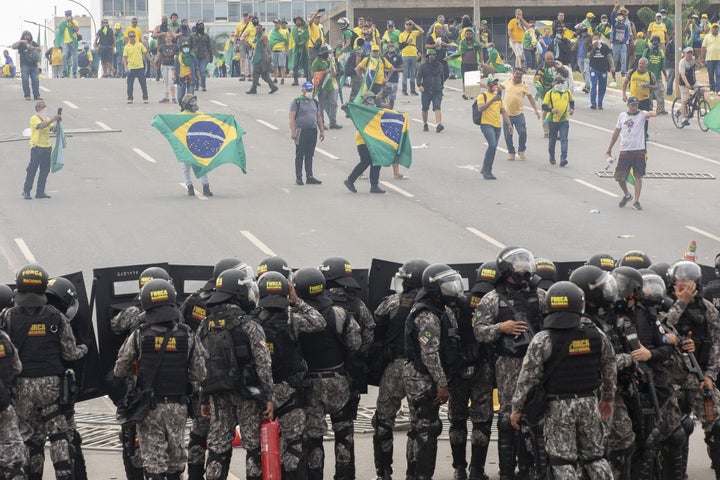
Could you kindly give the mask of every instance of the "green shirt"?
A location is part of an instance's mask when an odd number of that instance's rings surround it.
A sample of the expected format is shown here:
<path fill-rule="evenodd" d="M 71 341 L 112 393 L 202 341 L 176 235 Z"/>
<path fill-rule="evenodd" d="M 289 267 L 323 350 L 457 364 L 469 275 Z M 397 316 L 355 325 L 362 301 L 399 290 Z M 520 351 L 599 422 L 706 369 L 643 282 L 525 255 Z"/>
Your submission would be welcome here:
<path fill-rule="evenodd" d="M 648 71 L 654 74 L 657 80 L 661 80 L 665 68 L 664 63 L 664 54 L 663 50 L 658 48 L 656 51 L 652 49 L 648 48 L 643 51 L 642 56 L 648 59 Z"/>
<path fill-rule="evenodd" d="M 383 46 L 383 50 L 387 49 L 387 44 L 391 42 L 394 43 L 396 48 L 400 47 L 399 46 L 399 38 L 401 31 L 396 28 L 391 31 L 387 30 L 383 35 L 382 40 Z"/>
<path fill-rule="evenodd" d="M 320 57 L 316 57 L 312 64 L 311 69 L 313 73 L 330 69 L 331 65 L 330 59 L 326 60 L 322 60 Z M 320 87 L 324 91 L 332 91 L 338 88 L 337 82 L 331 73 L 327 73 Z M 329 80 L 327 77 L 329 74 L 331 77 Z"/>
<path fill-rule="evenodd" d="M 634 51 L 635 56 L 638 57 L 648 48 L 648 42 L 646 39 L 642 38 L 638 38 L 635 42 Z"/>

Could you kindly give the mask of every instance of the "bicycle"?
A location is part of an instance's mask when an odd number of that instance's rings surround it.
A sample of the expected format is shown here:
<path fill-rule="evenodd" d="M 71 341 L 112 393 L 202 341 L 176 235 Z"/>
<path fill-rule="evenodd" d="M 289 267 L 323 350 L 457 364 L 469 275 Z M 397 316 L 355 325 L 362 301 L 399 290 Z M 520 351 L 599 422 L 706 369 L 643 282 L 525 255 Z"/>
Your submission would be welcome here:
<path fill-rule="evenodd" d="M 704 86 L 696 85 L 695 90 L 692 94 L 686 105 L 687 113 L 687 119 L 689 120 L 695 116 L 697 117 L 698 124 L 701 130 L 705 132 L 709 130 L 709 126 L 705 125 L 704 118 L 706 114 L 710 111 L 710 106 L 704 95 Z M 673 102 L 671 112 L 674 125 L 679 129 L 684 128 L 683 117 L 680 109 L 681 103 L 681 97 L 676 97 Z"/>

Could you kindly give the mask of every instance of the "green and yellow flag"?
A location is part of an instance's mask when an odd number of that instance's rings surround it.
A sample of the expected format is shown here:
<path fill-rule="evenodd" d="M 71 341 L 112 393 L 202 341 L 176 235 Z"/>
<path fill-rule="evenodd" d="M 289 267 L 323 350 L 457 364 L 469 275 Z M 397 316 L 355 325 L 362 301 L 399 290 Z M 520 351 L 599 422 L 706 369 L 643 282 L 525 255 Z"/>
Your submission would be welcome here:
<path fill-rule="evenodd" d="M 162 133 L 169 142 L 175 153 L 178 161 L 191 164 L 195 177 L 199 178 L 220 165 L 226 163 L 232 163 L 238 165 L 246 174 L 246 156 L 241 138 L 246 132 L 238 125 L 232 115 L 209 114 L 157 114 L 151 125 Z"/>
<path fill-rule="evenodd" d="M 720 133 L 720 103 L 718 103 L 704 116 L 702 121 L 704 121 L 706 127 L 716 132 Z"/>
<path fill-rule="evenodd" d="M 348 103 L 345 110 L 367 146 L 371 156 L 373 165 L 389 166 L 393 163 L 397 163 L 408 168 L 412 165 L 412 149 L 408 131 L 409 123 L 408 114 L 388 109 L 384 109 L 362 104 Z"/>

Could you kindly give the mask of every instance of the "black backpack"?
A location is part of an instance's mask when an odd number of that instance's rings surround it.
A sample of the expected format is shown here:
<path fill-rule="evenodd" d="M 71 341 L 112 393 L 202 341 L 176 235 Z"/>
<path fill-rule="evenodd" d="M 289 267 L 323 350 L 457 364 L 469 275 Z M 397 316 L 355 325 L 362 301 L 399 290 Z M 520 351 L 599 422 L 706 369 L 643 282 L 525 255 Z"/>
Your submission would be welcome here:
<path fill-rule="evenodd" d="M 472 119 L 474 124 L 477 125 L 481 125 L 482 123 L 482 113 L 484 112 L 479 111 L 477 101 L 477 99 L 475 99 L 472 104 L 471 108 L 472 112 Z M 483 93 L 483 98 L 486 103 L 487 100 L 486 94 L 484 91 Z"/>
<path fill-rule="evenodd" d="M 89 65 L 89 60 L 87 52 L 84 49 L 78 53 L 78 66 L 84 68 L 88 67 Z"/>

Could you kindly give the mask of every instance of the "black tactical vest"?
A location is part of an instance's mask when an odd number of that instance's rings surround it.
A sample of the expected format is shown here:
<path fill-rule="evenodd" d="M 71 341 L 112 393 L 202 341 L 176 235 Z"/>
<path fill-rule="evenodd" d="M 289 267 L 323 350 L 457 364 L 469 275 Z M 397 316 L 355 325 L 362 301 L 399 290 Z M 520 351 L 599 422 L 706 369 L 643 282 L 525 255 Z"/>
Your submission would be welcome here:
<path fill-rule="evenodd" d="M 711 303 L 716 309 L 720 310 L 720 280 L 715 279 L 709 282 L 703 289 L 703 297 Z"/>
<path fill-rule="evenodd" d="M 2 335 L 0 338 L 0 380 L 7 388 L 10 384 L 14 373 L 13 370 L 13 360 L 15 348 L 10 340 L 6 336 Z"/>
<path fill-rule="evenodd" d="M 519 358 L 524 357 L 530 341 L 535 334 L 541 330 L 540 307 L 537 292 L 533 291 L 508 289 L 503 283 L 496 287 L 496 291 L 499 295 L 500 301 L 496 323 L 498 324 L 510 319 L 526 321 L 527 329 L 525 335 L 518 336 L 502 334 L 496 343 L 496 353 L 501 356 L 509 356 Z M 520 314 L 513 313 L 513 308 Z"/>
<path fill-rule="evenodd" d="M 343 288 L 332 288 L 327 291 L 327 295 L 332 301 L 334 305 L 342 308 L 354 316 L 356 319 L 360 319 L 360 305 L 361 301 L 355 294 L 348 294 Z"/>
<path fill-rule="evenodd" d="M 405 340 L 404 336 L 405 322 L 415 302 L 417 290 L 412 291 L 399 294 L 399 303 L 397 312 L 389 321 L 388 329 L 386 339 L 391 341 L 387 344 L 391 347 L 393 359 L 401 358 L 405 358 Z"/>
<path fill-rule="evenodd" d="M 62 362 L 60 337 L 61 315 L 55 308 L 47 305 L 36 309 L 36 314 L 30 313 L 30 308 L 14 306 L 8 313 L 10 319 L 9 334 L 13 343 L 18 349 L 22 367 L 21 377 L 61 376 L 65 369 Z"/>
<path fill-rule="evenodd" d="M 346 358 L 347 352 L 337 333 L 336 318 L 332 305 L 327 305 L 323 306 L 314 299 L 304 299 L 309 305 L 315 308 L 322 314 L 326 321 L 326 327 L 321 331 L 313 333 L 300 333 L 300 343 L 302 355 L 306 362 L 310 372 L 334 369 L 343 366 Z"/>
<path fill-rule="evenodd" d="M 440 321 L 440 341 L 439 354 L 442 367 L 447 377 L 451 376 L 459 366 L 459 355 L 460 341 L 456 334 L 451 337 L 450 332 L 451 323 L 443 307 L 431 305 L 429 302 L 420 300 L 416 303 L 406 320 L 405 329 L 405 351 L 408 361 L 412 363 L 419 372 L 428 373 L 428 370 L 421 357 L 421 346 L 418 339 L 419 333 L 415 320 L 418 315 L 424 310 L 428 310 L 434 314 Z"/>
<path fill-rule="evenodd" d="M 707 321 L 705 320 L 706 306 L 702 298 L 696 298 L 693 302 L 687 305 L 676 326 L 678 333 L 683 336 L 687 336 L 688 332 L 692 332 L 692 338 L 695 344 L 695 355 L 699 364 L 704 370 L 707 366 L 712 343 L 708 329 Z"/>
<path fill-rule="evenodd" d="M 550 335 L 553 347 L 553 351 L 546 363 L 554 362 L 558 355 L 565 356 L 558 364 L 545 384 L 547 394 L 561 395 L 566 394 L 588 394 L 594 392 L 600 385 L 600 362 L 602 346 L 602 339 L 601 335 L 594 326 L 582 324 L 576 328 L 565 330 L 550 330 Z M 563 351 L 559 351 L 564 344 L 568 345 Z"/>
<path fill-rule="evenodd" d="M 199 326 L 207 315 L 207 310 L 206 303 L 212 293 L 201 290 L 189 296 L 182 306 L 182 312 L 184 323 L 188 325 L 194 332 L 198 330 Z"/>
<path fill-rule="evenodd" d="M 140 355 L 138 371 L 138 382 L 142 389 L 152 387 L 156 396 L 178 396 L 187 394 L 187 379 L 189 348 L 189 336 L 191 332 L 188 326 L 176 325 L 169 328 L 163 325 L 155 325 L 143 324 L 140 328 Z M 160 360 L 163 341 L 166 334 L 168 337 L 164 354 Z M 152 380 L 152 385 L 146 385 L 156 367 L 157 372 Z"/>
<path fill-rule="evenodd" d="M 300 371 L 303 359 L 299 343 L 291 330 L 287 309 L 260 309 L 256 317 L 265 332 L 266 340 L 272 359 L 272 370 L 274 383 L 280 383 L 289 379 Z"/>
<path fill-rule="evenodd" d="M 477 369 L 487 358 L 487 349 L 485 345 L 478 343 L 474 336 L 473 327 L 473 317 L 476 308 L 483 296 L 471 292 L 467 292 L 459 305 L 457 312 L 458 333 L 461 343 L 461 353 L 462 367 L 459 373 L 462 378 L 467 379 L 472 378 L 477 371 Z"/>

